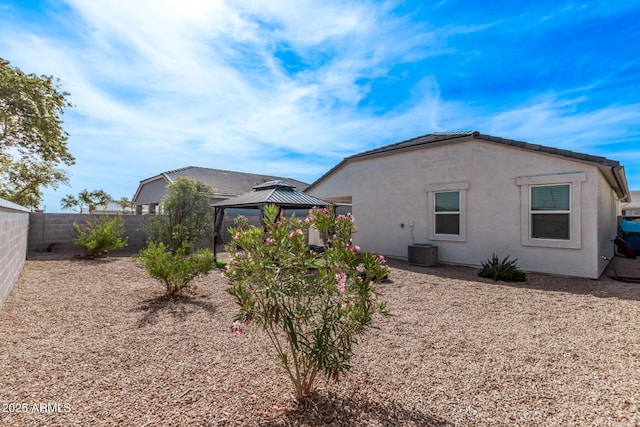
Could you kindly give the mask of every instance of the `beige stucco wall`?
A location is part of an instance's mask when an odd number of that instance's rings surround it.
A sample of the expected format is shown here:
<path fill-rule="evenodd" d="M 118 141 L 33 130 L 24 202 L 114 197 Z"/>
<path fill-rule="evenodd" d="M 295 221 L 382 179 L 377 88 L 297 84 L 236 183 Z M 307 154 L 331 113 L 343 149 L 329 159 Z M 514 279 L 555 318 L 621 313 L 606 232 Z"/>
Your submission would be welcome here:
<path fill-rule="evenodd" d="M 143 205 L 155 203 L 159 203 L 162 199 L 166 193 L 167 181 L 161 178 L 159 178 L 154 181 L 149 182 L 143 185 L 140 191 L 136 200 L 136 205 Z"/>
<path fill-rule="evenodd" d="M 378 252 L 388 256 L 406 258 L 408 245 L 412 243 L 432 243 L 438 245 L 439 261 L 477 266 L 494 253 L 502 257 L 508 255 L 519 260 L 518 265 L 525 270 L 597 278 L 607 262 L 598 258 L 609 253 L 604 241 L 615 237 L 615 228 L 610 228 L 612 205 L 610 188 L 595 165 L 582 162 L 488 142 L 474 140 L 446 144 L 366 159 L 352 160 L 312 188 L 309 193 L 321 198 L 352 196 L 352 209 L 359 231 L 353 240 L 364 250 Z M 582 176 L 582 181 L 577 183 L 580 191 L 580 213 L 572 217 L 580 224 L 580 247 L 574 249 L 526 246 L 521 243 L 521 187 L 517 183 L 517 177 L 569 174 Z M 461 183 L 466 185 L 466 232 L 464 241 L 429 240 L 429 230 L 433 220 L 429 215 L 429 197 L 425 188 L 449 183 Z"/>
<path fill-rule="evenodd" d="M 600 173 L 598 181 L 598 211 L 597 226 L 598 236 L 597 241 L 598 249 L 598 253 L 595 261 L 597 265 L 597 275 L 599 276 L 604 270 L 613 257 L 615 252 L 613 240 L 617 233 L 618 223 L 618 217 L 621 213 L 621 205 L 604 177 Z"/>

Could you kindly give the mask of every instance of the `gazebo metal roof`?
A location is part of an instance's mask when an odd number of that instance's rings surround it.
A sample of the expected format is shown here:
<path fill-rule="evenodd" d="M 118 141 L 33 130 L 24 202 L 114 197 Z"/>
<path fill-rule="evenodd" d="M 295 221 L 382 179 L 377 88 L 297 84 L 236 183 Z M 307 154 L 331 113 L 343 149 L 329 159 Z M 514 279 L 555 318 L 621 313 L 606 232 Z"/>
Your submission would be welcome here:
<path fill-rule="evenodd" d="M 259 208 L 268 204 L 274 204 L 282 208 L 301 208 L 319 206 L 327 206 L 330 204 L 323 200 L 305 193 L 295 190 L 295 185 L 279 180 L 275 180 L 254 186 L 252 191 L 240 195 L 235 197 L 218 202 L 212 205 L 215 208 Z"/>
<path fill-rule="evenodd" d="M 254 186 L 252 191 L 213 204 L 215 221 L 214 226 L 214 258 L 217 254 L 216 245 L 219 241 L 225 209 L 230 208 L 252 208 L 262 210 L 266 205 L 273 204 L 277 206 L 281 209 L 298 209 L 329 206 L 331 204 L 326 201 L 302 192 L 295 190 L 295 185 L 279 180 L 275 180 Z"/>

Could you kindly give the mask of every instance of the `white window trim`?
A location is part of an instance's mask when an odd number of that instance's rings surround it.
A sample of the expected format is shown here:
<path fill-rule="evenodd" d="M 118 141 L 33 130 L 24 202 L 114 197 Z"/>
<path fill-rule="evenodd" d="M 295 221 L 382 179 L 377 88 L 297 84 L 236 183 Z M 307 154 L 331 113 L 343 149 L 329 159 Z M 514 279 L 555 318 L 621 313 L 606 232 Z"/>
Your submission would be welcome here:
<path fill-rule="evenodd" d="M 429 240 L 438 241 L 451 241 L 466 242 L 466 193 L 469 188 L 469 182 L 454 182 L 452 183 L 445 183 L 429 184 L 424 187 L 427 193 L 429 222 L 428 220 L 428 236 Z M 456 191 L 459 193 L 459 235 L 441 234 L 435 234 L 435 193 L 446 192 L 453 192 Z"/>
<path fill-rule="evenodd" d="M 521 245 L 526 246 L 579 249 L 581 248 L 581 182 L 586 181 L 586 173 L 582 172 L 572 173 L 535 176 L 516 177 L 516 184 L 520 186 L 521 220 Z M 532 186 L 540 186 L 543 185 L 570 185 L 570 240 L 536 239 L 531 238 L 531 227 L 530 190 Z"/>

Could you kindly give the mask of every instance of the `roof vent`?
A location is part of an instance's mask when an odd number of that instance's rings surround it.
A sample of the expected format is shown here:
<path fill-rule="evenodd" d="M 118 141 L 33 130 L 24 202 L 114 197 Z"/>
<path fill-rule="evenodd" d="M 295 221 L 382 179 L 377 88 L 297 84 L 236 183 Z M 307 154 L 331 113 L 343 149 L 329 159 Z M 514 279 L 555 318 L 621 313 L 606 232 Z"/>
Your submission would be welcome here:
<path fill-rule="evenodd" d="M 258 191 L 270 189 L 275 189 L 289 191 L 293 191 L 296 186 L 281 180 L 274 180 L 270 181 L 251 187 L 255 190 Z"/>

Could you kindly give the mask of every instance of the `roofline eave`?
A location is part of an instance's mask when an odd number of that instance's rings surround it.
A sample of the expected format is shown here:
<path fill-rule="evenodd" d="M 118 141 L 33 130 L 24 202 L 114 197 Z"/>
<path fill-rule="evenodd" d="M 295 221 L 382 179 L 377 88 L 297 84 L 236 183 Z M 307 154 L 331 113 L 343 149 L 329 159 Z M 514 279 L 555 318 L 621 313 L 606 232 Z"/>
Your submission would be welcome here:
<path fill-rule="evenodd" d="M 132 200 L 132 203 L 136 201 L 143 186 L 160 179 L 164 179 L 167 183 L 171 183 L 171 181 L 167 180 L 166 173 L 162 173 L 155 176 L 148 178 L 144 180 L 141 180 Z"/>
<path fill-rule="evenodd" d="M 625 171 L 623 166 L 611 166 L 611 171 L 617 184 L 619 191 L 616 192 L 620 198 L 620 202 L 630 202 L 631 200 L 630 190 L 629 189 Z"/>

